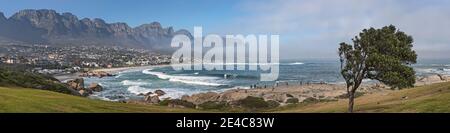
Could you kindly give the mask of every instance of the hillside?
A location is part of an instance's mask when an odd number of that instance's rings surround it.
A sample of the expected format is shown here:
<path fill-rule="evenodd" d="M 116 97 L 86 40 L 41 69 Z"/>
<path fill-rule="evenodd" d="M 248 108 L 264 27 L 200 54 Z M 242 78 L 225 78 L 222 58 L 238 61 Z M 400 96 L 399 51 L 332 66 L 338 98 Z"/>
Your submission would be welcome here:
<path fill-rule="evenodd" d="M 5 39 L 33 44 L 40 43 L 59 45 L 67 45 L 71 46 L 76 45 L 93 45 L 116 46 L 139 48 L 145 48 L 155 50 L 164 50 L 170 48 L 170 42 L 173 36 L 180 34 L 191 36 L 191 35 L 187 30 L 181 29 L 176 31 L 171 27 L 164 27 L 158 22 L 154 22 L 147 24 L 143 24 L 136 27 L 130 27 L 128 24 L 119 22 L 117 23 L 106 23 L 103 19 L 97 18 L 92 19 L 86 18 L 79 19 L 76 15 L 67 12 L 63 13 L 59 13 L 54 10 L 42 9 L 37 10 L 31 9 L 26 9 L 18 12 L 9 17 L 4 16 L 4 14 L 0 12 L 0 37 L 0 42 L 5 41 Z"/>
<path fill-rule="evenodd" d="M 0 112 L 87 112 L 95 112 L 99 113 L 110 112 L 121 112 L 125 113 L 144 112 L 202 112 L 202 110 L 175 108 L 170 108 L 166 106 L 151 105 L 129 104 L 96 100 L 49 91 L 14 87 L 0 87 Z M 380 93 L 367 94 L 356 99 L 355 111 L 358 112 L 442 112 L 450 112 L 450 82 L 446 82 L 397 91 L 388 91 Z M 303 103 L 277 108 L 273 110 L 267 110 L 262 112 L 292 112 L 296 113 L 303 112 L 334 112 L 336 113 L 345 112 L 347 108 L 347 100 L 339 100 L 339 101 L 315 103 Z"/>
<path fill-rule="evenodd" d="M 78 112 L 90 112 L 94 113 L 117 112 L 121 112 L 125 113 L 130 112 L 138 112 L 142 113 L 147 112 L 197 112 L 196 110 L 190 109 L 168 108 L 169 107 L 157 106 L 143 105 L 129 104 L 114 102 L 110 102 L 90 99 L 76 96 L 68 95 L 49 91 L 32 89 L 28 89 L 13 87 L 0 87 L 0 112 L 28 113 L 37 112 L 35 113 L 48 112 L 67 112 L 75 113 Z"/>
<path fill-rule="evenodd" d="M 450 82 L 446 82 L 444 83 L 439 83 L 408 89 L 397 91 L 389 91 L 380 93 L 368 94 L 360 97 L 355 100 L 355 112 L 428 112 L 450 112 Z M 280 108 L 273 112 L 345 112 L 347 109 L 347 100 L 338 100 L 340 101 L 318 103 L 312 104 L 301 104 Z"/>

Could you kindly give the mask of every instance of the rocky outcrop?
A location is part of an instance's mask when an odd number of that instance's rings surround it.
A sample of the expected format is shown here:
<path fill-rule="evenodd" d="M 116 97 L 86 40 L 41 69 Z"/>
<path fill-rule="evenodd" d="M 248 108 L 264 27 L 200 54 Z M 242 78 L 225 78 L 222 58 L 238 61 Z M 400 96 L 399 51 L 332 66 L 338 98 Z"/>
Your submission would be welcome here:
<path fill-rule="evenodd" d="M 158 95 L 147 95 L 149 96 L 145 96 L 144 99 L 145 102 L 153 104 L 157 104 L 161 101 L 160 100 Z"/>
<path fill-rule="evenodd" d="M 154 93 L 155 94 L 158 96 L 162 96 L 166 94 L 167 93 L 161 90 L 155 90 Z"/>
<path fill-rule="evenodd" d="M 0 14 L 0 24 L 6 21 L 7 19 L 1 11 Z"/>
<path fill-rule="evenodd" d="M 91 83 L 88 88 L 89 89 L 93 91 L 98 92 L 103 91 L 103 87 L 97 83 Z"/>
<path fill-rule="evenodd" d="M 100 78 L 114 76 L 116 75 L 112 74 L 102 71 L 88 71 L 90 72 L 83 73 L 80 75 L 78 76 L 83 77 L 96 77 Z"/>
<path fill-rule="evenodd" d="M 182 96 L 181 100 L 183 100 L 193 103 L 197 105 L 210 101 L 215 101 L 219 100 L 220 96 L 218 93 L 212 92 L 206 92 L 208 93 L 203 93 L 195 94 L 190 96 L 186 95 Z"/>
<path fill-rule="evenodd" d="M 67 81 L 67 83 L 66 83 L 68 86 L 70 88 L 78 91 L 84 89 L 84 79 L 82 78 L 78 78 L 76 79 Z"/>
<path fill-rule="evenodd" d="M 82 88 L 84 89 L 82 89 L 78 91 L 81 96 L 86 97 L 94 93 L 93 92 L 91 89 Z"/>
<path fill-rule="evenodd" d="M 435 74 L 436 75 L 431 75 L 419 78 L 416 82 L 416 85 L 421 86 L 419 85 L 423 85 L 437 83 L 449 81 L 449 79 L 447 75 Z"/>
<path fill-rule="evenodd" d="M 98 92 L 103 91 L 103 87 L 97 83 L 92 83 L 86 88 L 85 89 L 84 83 L 84 79 L 82 78 L 78 78 L 76 79 L 70 80 L 65 83 L 69 89 L 73 90 L 73 91 L 78 93 L 77 95 L 83 96 L 85 97 L 90 95 L 94 93 L 94 92 Z"/>

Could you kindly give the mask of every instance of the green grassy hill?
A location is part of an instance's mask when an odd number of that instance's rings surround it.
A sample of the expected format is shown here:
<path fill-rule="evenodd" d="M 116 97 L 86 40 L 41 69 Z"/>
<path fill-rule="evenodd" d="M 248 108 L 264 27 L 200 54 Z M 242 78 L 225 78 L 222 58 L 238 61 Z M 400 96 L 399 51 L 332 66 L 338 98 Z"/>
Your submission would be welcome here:
<path fill-rule="evenodd" d="M 118 112 L 131 113 L 135 112 L 139 113 L 148 112 L 202 112 L 204 111 L 192 109 L 170 108 L 165 106 L 151 105 L 125 104 L 125 103 L 111 102 L 96 100 L 44 90 L 18 88 L 16 87 L 0 87 L 0 112 L 82 112 L 95 112 L 99 113 L 106 112 Z M 447 82 L 397 91 L 389 91 L 380 93 L 368 94 L 357 98 L 355 108 L 356 112 L 450 112 L 450 82 Z M 327 102 L 290 105 L 272 110 L 264 111 L 265 112 L 345 112 L 347 107 L 347 100 L 338 100 L 340 101 Z"/>
<path fill-rule="evenodd" d="M 197 110 L 191 109 L 170 108 L 168 107 L 148 105 L 127 104 L 125 103 L 111 102 L 96 100 L 75 96 L 54 92 L 49 91 L 32 89 L 28 89 L 13 87 L 0 87 L 0 112 L 30 113 L 35 112 L 41 113 L 54 112 L 94 112 L 98 113 L 107 112 L 136 112 L 140 113 L 149 112 L 198 112 Z"/>
<path fill-rule="evenodd" d="M 429 85 L 397 91 L 391 91 L 380 93 L 369 94 L 359 97 L 355 101 L 355 112 L 445 112 L 450 113 L 450 81 L 445 83 L 440 83 Z M 279 108 L 274 111 L 277 112 L 346 112 L 348 100 L 338 100 L 340 101 L 327 102 L 311 104 L 299 104 L 286 107 Z"/>

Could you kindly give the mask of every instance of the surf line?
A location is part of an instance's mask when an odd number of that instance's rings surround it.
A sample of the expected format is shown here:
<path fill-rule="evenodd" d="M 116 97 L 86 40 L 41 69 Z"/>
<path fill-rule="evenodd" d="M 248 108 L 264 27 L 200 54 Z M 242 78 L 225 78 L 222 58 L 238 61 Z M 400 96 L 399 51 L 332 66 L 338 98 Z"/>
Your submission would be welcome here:
<path fill-rule="evenodd" d="M 202 128 L 206 131 L 209 127 L 210 121 L 212 120 L 194 120 L 188 119 L 185 117 L 183 117 L 183 120 L 177 120 L 177 122 L 176 127 L 179 128 Z"/>
<path fill-rule="evenodd" d="M 268 35 L 257 35 L 251 34 L 244 37 L 243 35 L 226 35 L 225 40 L 221 36 L 214 34 L 210 34 L 205 37 L 203 37 L 202 27 L 194 27 L 194 35 L 193 37 L 182 34 L 174 36 L 171 42 L 171 47 L 175 48 L 179 48 L 172 54 L 171 63 L 172 68 L 177 71 L 184 70 L 207 70 L 209 71 L 213 70 L 242 71 L 260 71 L 260 81 L 274 81 L 278 79 L 279 73 L 279 35 L 270 35 L 270 42 Z M 256 65 L 248 65 L 250 64 L 258 64 Z M 237 65 L 239 64 L 245 64 L 243 65 Z"/>

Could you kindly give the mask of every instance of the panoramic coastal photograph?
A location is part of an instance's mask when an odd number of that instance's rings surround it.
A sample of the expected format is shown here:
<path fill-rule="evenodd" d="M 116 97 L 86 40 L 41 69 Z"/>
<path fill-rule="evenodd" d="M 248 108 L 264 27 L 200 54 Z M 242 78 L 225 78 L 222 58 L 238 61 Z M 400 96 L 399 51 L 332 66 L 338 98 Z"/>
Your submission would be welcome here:
<path fill-rule="evenodd" d="M 42 0 L 38 1 L 24 0 L 0 0 L 0 113 L 214 113 L 267 113 L 271 114 L 288 113 L 450 113 L 450 1 L 436 0 L 368 0 L 364 1 L 354 0 L 213 0 L 137 0 L 133 1 L 117 0 Z M 178 123 L 172 127 L 186 126 Z M 180 117 L 182 123 L 186 118 Z"/>

